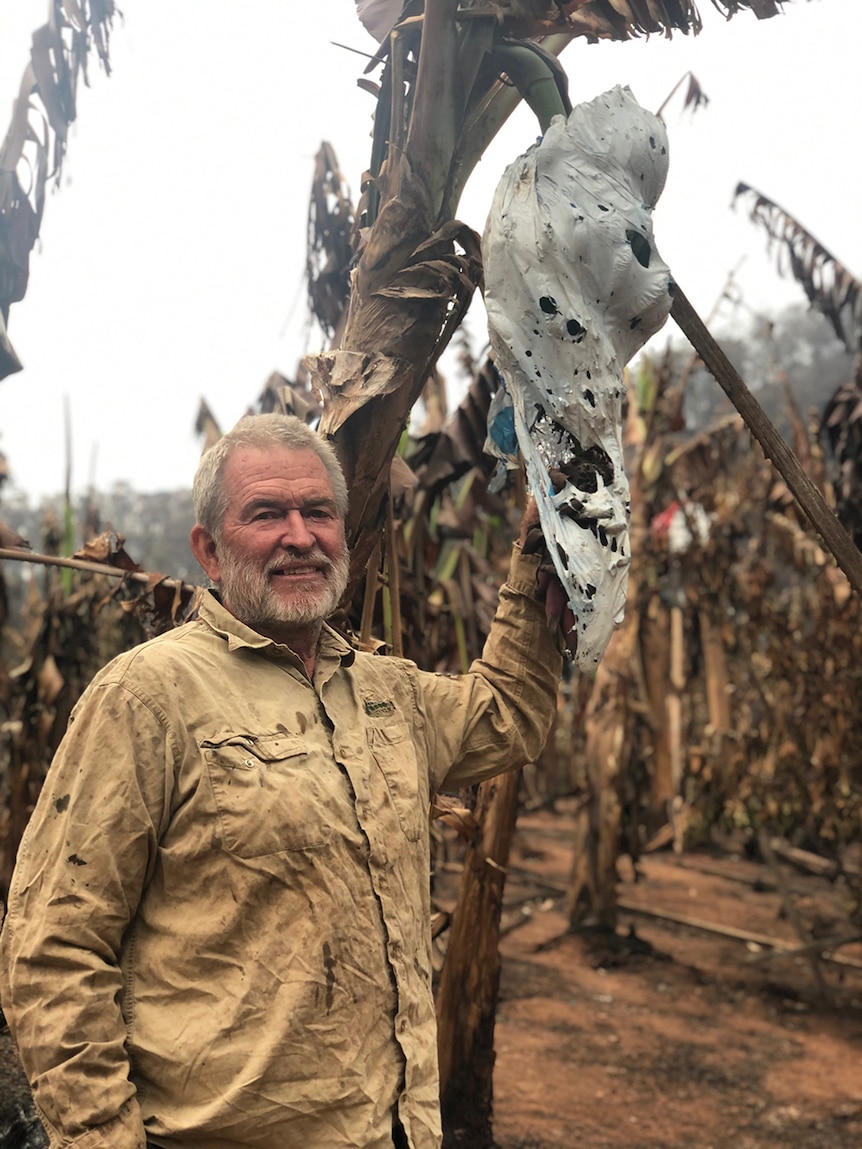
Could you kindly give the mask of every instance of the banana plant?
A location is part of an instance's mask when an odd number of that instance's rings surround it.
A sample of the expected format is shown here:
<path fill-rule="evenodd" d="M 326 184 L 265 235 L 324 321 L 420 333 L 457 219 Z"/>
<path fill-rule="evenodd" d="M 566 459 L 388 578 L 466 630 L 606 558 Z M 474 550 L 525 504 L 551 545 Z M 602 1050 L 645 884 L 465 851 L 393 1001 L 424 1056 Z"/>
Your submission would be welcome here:
<path fill-rule="evenodd" d="M 857 546 L 862 550 L 862 286 L 857 278 L 788 211 L 750 185 L 739 182 L 733 198 L 747 203 L 751 219 L 766 231 L 771 247 L 776 248 L 779 272 L 789 271 L 802 287 L 810 303 L 828 319 L 835 333 L 855 359 L 851 378 L 841 385 L 825 404 L 820 423 L 820 434 L 827 441 L 836 465 L 834 482 L 836 514 Z"/>
<path fill-rule="evenodd" d="M 455 218 L 462 189 L 484 150 L 521 98 L 529 101 L 543 131 L 556 114 L 569 114 L 565 77 L 555 58 L 572 39 L 625 39 L 645 33 L 698 32 L 702 24 L 694 0 L 570 0 L 547 4 L 523 0 L 473 2 L 453 0 L 397 0 L 373 5 L 373 25 L 382 42 L 371 66 L 383 69 L 376 91 L 375 133 L 354 236 L 354 264 L 347 321 L 337 348 L 305 359 L 312 382 L 325 398 L 321 430 L 332 438 L 346 470 L 352 494 L 347 528 L 353 554 L 351 590 L 357 585 L 376 541 L 391 461 L 408 417 L 427 377 L 459 325 L 483 276 L 479 236 Z M 779 11 L 773 0 L 712 0 L 728 17 L 746 8 L 761 18 Z M 358 8 L 372 27 L 371 5 L 363 2 Z"/>

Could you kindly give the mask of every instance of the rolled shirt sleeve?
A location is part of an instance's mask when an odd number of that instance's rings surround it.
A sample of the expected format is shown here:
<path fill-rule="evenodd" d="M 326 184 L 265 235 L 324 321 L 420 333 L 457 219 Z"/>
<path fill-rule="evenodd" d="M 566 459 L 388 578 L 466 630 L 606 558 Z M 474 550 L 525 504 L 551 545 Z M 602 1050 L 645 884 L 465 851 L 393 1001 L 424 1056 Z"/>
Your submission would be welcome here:
<path fill-rule="evenodd" d="M 428 716 L 429 760 L 433 788 L 464 786 L 535 760 L 545 744 L 556 709 L 557 688 L 562 664 L 561 639 L 549 630 L 542 601 L 536 590 L 539 557 L 523 554 L 515 545 L 508 577 L 501 589 L 497 611 L 481 656 L 472 664 L 469 675 L 455 677 L 431 676 L 423 680 L 423 708 Z"/>

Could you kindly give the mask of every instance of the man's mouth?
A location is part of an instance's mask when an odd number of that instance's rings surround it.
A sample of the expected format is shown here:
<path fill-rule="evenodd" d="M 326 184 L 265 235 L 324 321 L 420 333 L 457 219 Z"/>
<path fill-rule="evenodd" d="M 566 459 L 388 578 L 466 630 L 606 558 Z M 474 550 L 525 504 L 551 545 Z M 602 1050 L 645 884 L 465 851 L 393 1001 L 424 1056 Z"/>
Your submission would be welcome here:
<path fill-rule="evenodd" d="M 271 577 L 304 578 L 319 576 L 324 576 L 324 570 L 318 565 L 305 564 L 295 566 L 275 568 L 268 572 Z"/>

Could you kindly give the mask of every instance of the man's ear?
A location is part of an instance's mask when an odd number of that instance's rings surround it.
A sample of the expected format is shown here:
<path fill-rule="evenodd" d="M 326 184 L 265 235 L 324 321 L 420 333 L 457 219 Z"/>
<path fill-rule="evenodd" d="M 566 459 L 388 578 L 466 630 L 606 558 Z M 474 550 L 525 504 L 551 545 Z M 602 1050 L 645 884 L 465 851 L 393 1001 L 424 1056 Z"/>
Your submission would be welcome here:
<path fill-rule="evenodd" d="M 216 583 L 220 582 L 220 566 L 217 555 L 217 547 L 214 537 L 199 523 L 194 525 L 190 533 L 190 546 L 193 554 L 201 567 L 212 582 Z"/>

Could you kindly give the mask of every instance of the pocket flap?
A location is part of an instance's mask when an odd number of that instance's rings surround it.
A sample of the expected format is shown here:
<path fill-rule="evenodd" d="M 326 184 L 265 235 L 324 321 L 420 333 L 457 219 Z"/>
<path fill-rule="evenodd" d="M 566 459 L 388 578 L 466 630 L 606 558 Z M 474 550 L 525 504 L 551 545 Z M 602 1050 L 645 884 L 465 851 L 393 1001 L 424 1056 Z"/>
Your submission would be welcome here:
<path fill-rule="evenodd" d="M 209 750 L 223 750 L 227 748 L 233 748 L 251 755 L 261 762 L 270 762 L 283 760 L 306 753 L 306 747 L 303 738 L 283 733 L 268 735 L 253 735 L 234 733 L 227 733 L 201 742 L 202 747 Z"/>

